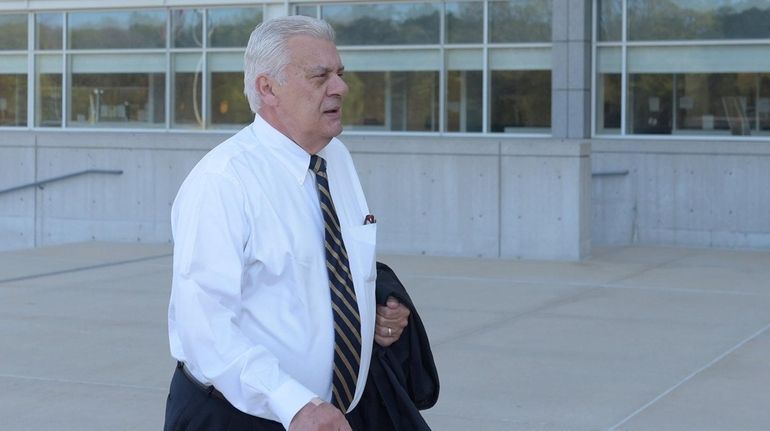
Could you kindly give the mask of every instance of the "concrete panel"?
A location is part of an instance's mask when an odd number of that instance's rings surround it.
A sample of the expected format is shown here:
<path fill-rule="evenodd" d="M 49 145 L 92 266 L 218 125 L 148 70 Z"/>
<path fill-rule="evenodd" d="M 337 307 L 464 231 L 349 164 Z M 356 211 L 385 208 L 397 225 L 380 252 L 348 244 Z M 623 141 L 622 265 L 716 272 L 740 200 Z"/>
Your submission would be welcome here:
<path fill-rule="evenodd" d="M 588 220 L 582 220 L 586 213 L 581 207 L 582 201 L 588 201 L 587 197 L 582 195 L 586 189 L 580 182 L 590 181 L 590 159 L 586 157 L 573 157 L 504 157 L 502 161 L 501 228 L 501 256 L 508 257 L 538 259 L 579 259 L 585 252 L 587 229 L 591 228 Z"/>
<path fill-rule="evenodd" d="M 635 202 L 629 198 L 632 194 L 631 175 L 618 175 L 616 176 L 597 176 L 592 178 L 592 243 L 597 244 L 626 244 L 636 242 L 635 236 L 637 232 L 637 213 Z M 614 155 L 610 155 L 599 159 L 592 159 L 592 171 L 596 173 L 605 173 L 613 171 L 621 171 L 625 169 L 625 164 Z"/>
<path fill-rule="evenodd" d="M 568 79 L 567 88 L 574 90 L 583 90 L 587 91 L 590 89 L 591 51 L 591 46 L 589 41 L 568 41 Z"/>
<path fill-rule="evenodd" d="M 10 250 L 35 246 L 35 188 L 27 188 L 19 190 L 0 194 L 0 250 Z M 35 154 L 33 137 L 16 134 L 10 136 L 0 135 L 3 143 L 0 147 L 0 190 L 4 190 L 25 184 L 35 182 L 34 158 Z"/>
<path fill-rule="evenodd" d="M 552 12 L 552 42 L 560 42 L 568 40 L 569 10 L 569 4 L 563 0 L 552 0 L 551 8 Z"/>
<path fill-rule="evenodd" d="M 593 178 L 592 175 L 592 167 L 590 155 L 580 158 L 579 183 L 579 193 L 578 208 L 574 210 L 579 214 L 578 239 L 579 245 L 578 256 L 579 260 L 591 256 L 593 246 L 592 233 L 592 213 L 593 209 L 591 205 L 592 187 Z M 590 144 L 586 143 L 581 145 L 590 154 Z"/>
<path fill-rule="evenodd" d="M 567 109 L 568 121 L 568 137 L 574 139 L 583 139 L 590 136 L 590 92 L 586 90 L 568 90 L 568 105 Z"/>
<path fill-rule="evenodd" d="M 598 243 L 613 244 L 631 243 L 660 244 L 740 248 L 767 248 L 770 244 L 770 220 L 767 216 L 770 211 L 770 145 L 764 142 L 748 143 L 731 143 L 680 141 L 655 142 L 597 143 L 598 151 L 593 155 L 596 165 L 608 170 L 629 169 L 628 185 L 623 191 L 594 186 L 595 239 Z M 619 217 L 612 207 L 621 208 L 623 212 L 632 207 L 631 235 L 624 229 L 614 230 L 612 217 Z M 617 193 L 628 193 L 624 198 Z"/>
<path fill-rule="evenodd" d="M 0 251 L 12 250 L 35 247 L 35 235 L 34 237 L 35 222 L 33 216 L 0 216 Z"/>
<path fill-rule="evenodd" d="M 39 237 L 41 242 L 48 244 L 89 240 L 138 241 L 147 242 L 166 242 L 170 240 L 169 216 L 171 204 L 182 181 L 189 171 L 205 152 L 199 151 L 138 150 L 103 148 L 54 148 L 48 147 L 39 149 L 39 176 L 47 178 L 87 169 L 107 169 L 124 170 L 122 175 L 89 175 L 70 179 L 49 185 L 41 192 L 42 200 L 39 215 L 41 219 Z"/>
<path fill-rule="evenodd" d="M 499 217 L 498 196 L 499 192 L 498 161 L 497 157 L 454 155 L 404 155 L 355 153 L 354 158 L 371 211 L 378 217 L 378 251 L 394 253 L 450 255 L 489 257 L 498 257 L 498 239 Z"/>
<path fill-rule="evenodd" d="M 569 0 L 561 2 L 569 8 L 568 37 L 570 41 L 590 41 L 592 32 L 591 28 L 592 18 L 592 0 Z M 556 4 L 560 0 L 555 0 Z"/>
<path fill-rule="evenodd" d="M 567 42 L 554 42 L 552 45 L 552 67 L 551 71 L 552 85 L 552 91 L 569 89 L 569 62 L 570 52 L 569 54 L 570 44 Z"/>
<path fill-rule="evenodd" d="M 553 138 L 567 138 L 569 135 L 569 122 L 571 114 L 569 111 L 569 94 L 568 90 L 553 89 L 552 92 L 551 129 Z"/>
<path fill-rule="evenodd" d="M 770 211 L 770 157 L 729 155 L 718 157 L 711 155 L 648 155 L 640 158 L 645 161 L 638 165 L 648 167 L 655 166 L 656 175 L 660 178 L 652 181 L 650 171 L 642 173 L 646 180 L 647 188 L 640 190 L 640 227 L 642 235 L 647 228 L 656 233 L 657 239 L 679 244 L 714 246 L 747 246 L 737 232 L 770 233 L 770 221 L 766 216 Z M 658 217 L 649 217 L 648 208 L 657 208 Z M 677 232 L 673 237 L 665 234 L 667 230 Z M 656 184 L 650 189 L 649 184 Z"/>
<path fill-rule="evenodd" d="M 115 132 L 91 131 L 86 132 L 80 131 L 71 131 L 53 130 L 55 131 L 36 131 L 38 147 L 84 148 L 143 149 L 159 150 L 163 149 L 186 150 L 209 150 L 235 133 L 232 132 L 172 132 L 150 131 Z"/>
<path fill-rule="evenodd" d="M 395 135 L 386 136 L 378 135 L 342 135 L 341 139 L 351 153 L 400 154 L 433 155 L 486 155 L 497 156 L 500 150 L 499 146 L 502 141 L 516 141 L 508 138 L 502 139 L 498 136 L 480 137 L 424 136 L 419 137 L 406 135 L 401 136 Z"/>
<path fill-rule="evenodd" d="M 33 145 L 28 146 L 11 147 L 0 146 L 0 190 L 4 190 L 25 184 L 35 182 L 34 160 L 35 152 Z M 33 216 L 34 212 L 34 198 L 35 188 L 27 188 L 19 190 L 0 194 L 0 215 Z"/>

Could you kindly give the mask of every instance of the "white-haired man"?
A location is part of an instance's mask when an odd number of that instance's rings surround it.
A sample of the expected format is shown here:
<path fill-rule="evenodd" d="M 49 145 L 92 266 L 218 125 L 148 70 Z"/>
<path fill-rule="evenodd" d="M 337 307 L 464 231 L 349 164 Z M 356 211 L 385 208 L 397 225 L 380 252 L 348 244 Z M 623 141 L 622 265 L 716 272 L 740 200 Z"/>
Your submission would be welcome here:
<path fill-rule="evenodd" d="M 334 34 L 327 22 L 295 15 L 266 21 L 255 29 L 250 38 L 245 57 L 245 91 L 256 121 L 212 150 L 194 168 L 181 187 L 172 210 L 174 245 L 173 285 L 169 309 L 170 352 L 178 361 L 166 406 L 166 430 L 351 430 L 344 414 L 355 407 L 366 383 L 373 341 L 386 346 L 398 339 L 407 323 L 408 309 L 395 301 L 375 308 L 375 227 L 349 153 L 335 137 L 342 132 L 341 102 L 349 89 L 342 78 L 343 67 L 334 43 Z"/>

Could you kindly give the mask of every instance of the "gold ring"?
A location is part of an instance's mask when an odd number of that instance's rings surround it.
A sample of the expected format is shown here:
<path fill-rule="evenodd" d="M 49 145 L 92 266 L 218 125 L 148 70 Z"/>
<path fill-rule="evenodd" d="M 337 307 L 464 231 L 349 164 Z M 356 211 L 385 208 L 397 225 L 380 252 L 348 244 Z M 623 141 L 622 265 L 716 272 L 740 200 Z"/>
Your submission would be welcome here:
<path fill-rule="evenodd" d="M 387 329 L 388 329 L 388 335 L 389 337 L 392 336 L 392 330 L 389 326 Z"/>

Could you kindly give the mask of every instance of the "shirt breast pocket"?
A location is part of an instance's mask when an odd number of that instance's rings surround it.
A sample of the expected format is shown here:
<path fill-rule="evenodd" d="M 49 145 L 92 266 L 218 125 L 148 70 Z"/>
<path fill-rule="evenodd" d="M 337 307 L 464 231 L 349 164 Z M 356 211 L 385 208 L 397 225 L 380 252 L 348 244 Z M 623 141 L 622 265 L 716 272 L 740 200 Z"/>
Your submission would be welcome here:
<path fill-rule="evenodd" d="M 374 281 L 376 274 L 375 260 L 376 248 L 376 224 L 366 224 L 343 229 L 343 236 L 348 254 L 352 273 L 354 277 L 354 283 L 359 280 L 369 283 Z"/>

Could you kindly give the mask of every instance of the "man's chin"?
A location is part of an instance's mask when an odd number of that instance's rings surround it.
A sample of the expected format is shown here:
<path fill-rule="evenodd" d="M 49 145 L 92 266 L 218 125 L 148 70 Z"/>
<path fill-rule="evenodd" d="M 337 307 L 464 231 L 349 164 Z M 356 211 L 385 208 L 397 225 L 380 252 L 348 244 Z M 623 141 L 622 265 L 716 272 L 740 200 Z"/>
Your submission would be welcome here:
<path fill-rule="evenodd" d="M 327 135 L 331 138 L 335 137 L 341 134 L 343 130 L 343 126 L 342 126 L 341 122 L 337 122 L 337 124 L 333 124 L 328 126 L 326 129 L 327 131 Z"/>

